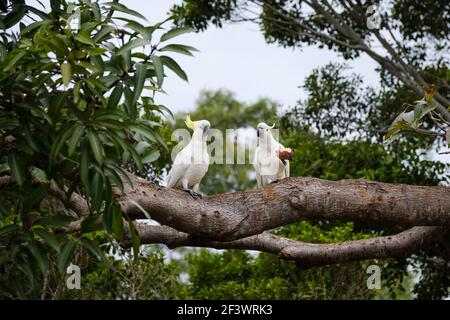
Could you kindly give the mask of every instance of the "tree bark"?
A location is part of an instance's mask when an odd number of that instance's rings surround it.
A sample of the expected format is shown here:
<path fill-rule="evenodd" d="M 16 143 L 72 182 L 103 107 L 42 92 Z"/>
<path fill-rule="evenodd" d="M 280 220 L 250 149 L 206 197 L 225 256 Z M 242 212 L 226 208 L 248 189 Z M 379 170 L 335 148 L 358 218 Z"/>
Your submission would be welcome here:
<path fill-rule="evenodd" d="M 270 185 L 263 190 L 246 192 L 236 192 L 210 196 L 200 200 L 195 200 L 184 192 L 174 189 L 166 189 L 139 178 L 133 178 L 134 187 L 126 189 L 124 193 L 117 193 L 124 211 L 135 218 L 143 218 L 142 208 L 155 220 L 162 224 L 191 235 L 218 241 L 230 241 L 256 235 L 268 230 L 291 223 L 308 219 L 333 219 L 379 225 L 430 226 L 448 226 L 450 222 L 450 187 L 430 187 L 383 183 L 364 180 L 352 180 L 330 181 L 313 178 L 295 177 Z"/>
<path fill-rule="evenodd" d="M 159 226 L 144 224 L 138 224 L 136 228 L 143 244 L 152 244 L 157 243 L 166 245 L 171 249 L 184 246 L 197 247 L 205 247 L 219 249 L 255 250 L 275 254 L 282 259 L 293 260 L 302 268 L 364 260 L 368 259 L 399 258 L 408 256 L 424 248 L 441 235 L 444 229 L 440 227 L 414 227 L 395 235 L 330 244 L 319 244 L 297 241 L 277 236 L 267 232 L 234 241 L 226 242 L 209 241 L 186 234 L 166 226 Z"/>

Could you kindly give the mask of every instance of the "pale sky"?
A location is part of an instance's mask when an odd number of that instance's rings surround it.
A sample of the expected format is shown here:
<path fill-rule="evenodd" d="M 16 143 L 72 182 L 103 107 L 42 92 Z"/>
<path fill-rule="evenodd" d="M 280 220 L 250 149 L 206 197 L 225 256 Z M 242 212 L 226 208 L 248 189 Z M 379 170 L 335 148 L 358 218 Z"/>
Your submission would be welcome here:
<path fill-rule="evenodd" d="M 172 55 L 186 72 L 189 78 L 188 84 L 170 72 L 163 86 L 168 95 L 159 95 L 156 102 L 165 105 L 174 111 L 185 111 L 192 110 L 201 90 L 206 89 L 214 90 L 219 89 L 226 89 L 235 93 L 237 98 L 246 102 L 254 102 L 261 97 L 269 98 L 278 102 L 283 109 L 293 106 L 299 98 L 304 98 L 299 87 L 303 82 L 304 78 L 315 68 L 333 61 L 343 61 L 338 55 L 327 50 L 322 50 L 315 47 L 310 47 L 299 50 L 287 49 L 279 47 L 275 44 L 267 44 L 256 24 L 247 23 L 225 25 L 222 29 L 212 27 L 203 32 L 183 35 L 174 39 L 175 42 L 189 45 L 201 50 L 192 57 L 187 57 L 180 55 Z M 167 18 L 167 14 L 172 5 L 182 1 L 166 0 L 162 1 L 152 0 L 145 1 L 131 0 L 121 0 L 122 3 L 144 15 L 152 25 Z M 362 74 L 367 84 L 374 85 L 378 84 L 378 76 L 374 69 L 376 65 L 370 58 L 362 57 L 350 63 L 354 72 Z"/>

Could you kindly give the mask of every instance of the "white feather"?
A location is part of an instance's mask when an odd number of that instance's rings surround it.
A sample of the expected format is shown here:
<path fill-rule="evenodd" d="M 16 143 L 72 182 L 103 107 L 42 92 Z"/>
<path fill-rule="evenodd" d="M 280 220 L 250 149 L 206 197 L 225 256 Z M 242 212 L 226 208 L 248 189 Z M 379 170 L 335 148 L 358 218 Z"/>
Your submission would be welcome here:
<path fill-rule="evenodd" d="M 256 173 L 257 187 L 262 188 L 275 181 L 289 177 L 290 173 L 289 161 L 285 159 L 285 163 L 279 158 L 277 153 L 280 148 L 284 148 L 285 147 L 274 139 L 268 125 L 264 123 L 260 123 L 257 130 L 259 130 L 260 134 L 258 138 L 258 145 L 255 151 L 254 166 Z"/>
<path fill-rule="evenodd" d="M 175 187 L 187 189 L 192 189 L 197 192 L 199 191 L 199 185 L 202 179 L 205 175 L 209 166 L 209 156 L 207 151 L 206 136 L 203 129 L 210 126 L 208 121 L 203 120 L 201 121 L 196 121 L 196 126 L 191 140 L 188 145 L 179 152 L 175 158 L 172 168 L 169 173 L 167 179 L 167 187 L 171 188 Z"/>

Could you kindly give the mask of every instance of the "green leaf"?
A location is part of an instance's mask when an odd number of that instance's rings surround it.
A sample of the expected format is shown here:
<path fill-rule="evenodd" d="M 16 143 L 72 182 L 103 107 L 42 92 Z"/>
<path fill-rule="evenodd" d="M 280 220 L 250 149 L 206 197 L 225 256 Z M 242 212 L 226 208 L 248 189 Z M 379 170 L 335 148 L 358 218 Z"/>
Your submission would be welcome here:
<path fill-rule="evenodd" d="M 44 249 L 38 242 L 34 241 L 28 241 L 28 246 L 32 254 L 35 258 L 42 273 L 44 274 L 47 272 L 48 268 L 48 260 L 47 255 Z"/>
<path fill-rule="evenodd" d="M 136 119 L 136 118 L 138 115 L 137 104 L 135 100 L 134 99 L 134 95 L 130 88 L 127 86 L 125 86 L 124 91 L 125 102 L 126 108 L 128 114 L 132 119 Z"/>
<path fill-rule="evenodd" d="M 48 184 L 44 184 L 37 187 L 27 194 L 26 199 L 24 202 L 24 208 L 30 209 L 40 203 L 43 199 L 48 193 L 49 189 L 49 185 Z"/>
<path fill-rule="evenodd" d="M 118 241 L 123 242 L 124 238 L 124 232 L 123 219 L 121 211 L 119 208 L 114 207 L 112 219 L 112 229 L 114 234 Z"/>
<path fill-rule="evenodd" d="M 160 153 L 159 150 L 152 150 L 146 154 L 142 157 L 142 163 L 144 163 L 144 164 L 153 162 L 159 158 L 160 157 Z"/>
<path fill-rule="evenodd" d="M 68 129 L 69 130 L 63 131 L 66 129 L 61 129 L 59 134 L 57 138 L 54 142 L 51 149 L 49 157 L 50 162 L 50 166 L 53 166 L 54 162 L 55 162 L 56 158 L 60 152 L 61 149 L 64 145 L 73 131 L 75 127 L 73 126 Z"/>
<path fill-rule="evenodd" d="M 108 99 L 108 102 L 107 109 L 111 110 L 115 110 L 120 101 L 121 97 L 122 99 L 123 87 L 121 83 L 118 83 L 112 92 Z"/>
<path fill-rule="evenodd" d="M 115 184 L 120 190 L 122 193 L 124 189 L 124 186 L 121 178 L 115 169 L 107 167 L 105 168 L 105 172 L 109 179 L 111 183 L 111 184 Z"/>
<path fill-rule="evenodd" d="M 419 100 L 416 104 L 414 111 L 414 119 L 412 123 L 413 128 L 418 126 L 421 119 L 427 114 L 432 111 L 436 108 L 436 104 L 432 102 L 427 102 L 423 100 Z"/>
<path fill-rule="evenodd" d="M 167 51 L 169 51 L 186 55 L 191 56 L 193 56 L 192 51 L 197 52 L 199 51 L 195 48 L 190 46 L 178 44 L 170 44 L 158 50 L 162 52 Z"/>
<path fill-rule="evenodd" d="M 120 101 L 121 97 L 122 99 L 123 87 L 121 83 L 118 83 L 112 92 L 108 99 L 108 102 L 107 109 L 111 110 L 115 110 Z"/>
<path fill-rule="evenodd" d="M 24 173 L 21 165 L 20 164 L 15 151 L 11 151 L 8 156 L 8 162 L 11 172 L 12 175 L 19 186 L 22 186 L 25 179 Z"/>
<path fill-rule="evenodd" d="M 100 210 L 103 198 L 103 180 L 101 174 L 98 172 L 96 172 L 91 182 L 91 186 L 90 190 L 92 199 L 92 211 L 97 212 L 101 211 Z"/>
<path fill-rule="evenodd" d="M 163 64 L 159 56 L 154 55 L 153 54 L 152 59 L 155 69 L 157 80 L 157 84 L 160 88 L 164 80 L 164 69 Z"/>
<path fill-rule="evenodd" d="M 115 10 L 118 11 L 137 17 L 143 20 L 147 21 L 147 20 L 143 15 L 138 12 L 128 8 L 122 4 L 121 4 L 114 2 L 107 2 L 109 3 L 104 3 L 104 5 L 108 5 Z"/>
<path fill-rule="evenodd" d="M 130 41 L 120 48 L 119 49 L 116 53 L 118 55 L 122 55 L 130 51 L 135 48 L 143 46 L 150 44 L 150 42 L 144 39 L 138 38 Z"/>
<path fill-rule="evenodd" d="M 69 240 L 66 244 L 62 250 L 60 255 L 58 259 L 58 264 L 57 262 L 58 269 L 61 274 L 65 274 L 68 266 L 71 261 L 73 255 L 76 248 L 76 242 L 73 240 Z"/>
<path fill-rule="evenodd" d="M 69 145 L 68 154 L 70 157 L 74 153 L 75 149 L 78 145 L 84 133 L 84 126 L 80 125 L 78 125 L 74 130 L 74 131 L 70 139 L 69 138 Z"/>
<path fill-rule="evenodd" d="M 57 240 L 55 236 L 46 230 L 41 228 L 35 228 L 34 227 L 33 232 L 41 238 L 56 251 L 59 252 L 60 250 L 60 244 L 58 240 Z"/>
<path fill-rule="evenodd" d="M 102 216 L 102 220 L 104 228 L 105 228 L 108 233 L 113 233 L 113 229 L 112 228 L 114 216 L 114 211 L 115 207 L 113 206 L 111 206 L 108 211 L 106 209 Z"/>
<path fill-rule="evenodd" d="M 140 156 L 133 147 L 132 147 L 127 150 L 130 152 L 137 167 L 140 172 L 143 172 L 144 170 L 143 164 Z"/>
<path fill-rule="evenodd" d="M 90 156 L 88 139 L 84 138 L 81 143 L 81 149 L 80 170 L 80 174 L 81 180 L 86 188 L 87 190 L 89 187 L 89 164 Z"/>
<path fill-rule="evenodd" d="M 140 239 L 135 228 L 134 223 L 130 220 L 128 220 L 130 233 L 131 235 L 131 240 L 133 248 L 133 255 L 135 263 L 138 260 L 139 256 L 140 243 Z"/>
<path fill-rule="evenodd" d="M 182 34 L 193 32 L 195 31 L 195 29 L 187 27 L 183 27 L 179 28 L 175 28 L 170 30 L 162 35 L 160 41 L 163 42 L 168 40 L 174 37 L 178 36 Z"/>
<path fill-rule="evenodd" d="M 165 66 L 166 66 L 170 69 L 181 78 L 186 81 L 188 81 L 188 79 L 187 75 L 181 68 L 176 61 L 171 58 L 167 56 L 160 56 L 161 60 Z"/>
<path fill-rule="evenodd" d="M 77 81 L 74 86 L 73 89 L 73 102 L 77 105 L 80 100 L 80 95 L 81 85 L 82 85 L 81 81 Z"/>
<path fill-rule="evenodd" d="M 20 52 L 16 52 L 14 51 L 12 52 L 8 55 L 12 56 L 11 60 L 9 60 L 9 61 L 4 68 L 4 72 L 6 72 L 10 70 L 17 65 L 17 62 L 24 57 L 27 53 L 27 51 L 23 50 L 18 51 Z"/>
<path fill-rule="evenodd" d="M 91 38 L 89 34 L 84 31 L 80 31 L 74 38 L 78 41 L 85 44 L 94 46 L 95 44 L 93 40 Z"/>
<path fill-rule="evenodd" d="M 40 183 L 45 183 L 49 182 L 46 172 L 43 170 L 34 166 L 29 167 L 30 173 L 33 179 Z"/>
<path fill-rule="evenodd" d="M 395 122 L 384 136 L 384 140 L 390 142 L 395 135 L 399 132 L 406 129 L 410 129 L 411 128 L 411 124 L 403 120 L 402 120 Z"/>
<path fill-rule="evenodd" d="M 23 36 L 27 33 L 39 27 L 44 24 L 49 24 L 50 22 L 50 20 L 42 20 L 44 21 L 40 21 L 34 22 L 25 27 L 20 30 L 21 36 Z"/>
<path fill-rule="evenodd" d="M 93 41 L 97 43 L 103 40 L 107 37 L 110 37 L 111 35 L 116 29 L 115 27 L 108 25 L 104 26 L 102 26 L 98 33 L 94 36 Z"/>
<path fill-rule="evenodd" d="M 104 255 L 102 250 L 100 248 L 96 241 L 94 241 L 86 237 L 82 237 L 80 240 L 81 244 L 97 257 L 99 260 L 103 260 L 104 259 Z"/>
<path fill-rule="evenodd" d="M 92 56 L 96 56 L 104 54 L 106 51 L 106 49 L 98 47 L 93 47 L 91 48 L 87 48 L 86 51 Z"/>
<path fill-rule="evenodd" d="M 449 147 L 450 147 L 450 129 L 447 129 L 446 136 L 446 140 Z"/>
<path fill-rule="evenodd" d="M 141 63 L 137 63 L 136 66 L 135 80 L 134 87 L 134 101 L 138 100 L 141 94 L 144 87 L 146 76 L 147 69 L 146 65 Z"/>
<path fill-rule="evenodd" d="M 132 124 L 128 125 L 128 128 L 134 132 L 139 134 L 143 136 L 149 140 L 153 142 L 157 142 L 157 141 L 154 134 L 143 126 L 141 125 L 137 125 Z"/>
<path fill-rule="evenodd" d="M 67 87 L 72 79 L 72 68 L 70 63 L 66 62 L 65 62 L 61 64 L 61 68 L 62 80 L 63 84 Z"/>
<path fill-rule="evenodd" d="M 148 41 L 151 41 L 152 36 L 152 32 L 146 28 L 146 27 L 139 23 L 135 21 L 128 20 L 127 19 L 128 23 L 125 27 L 128 27 L 132 29 L 141 35 L 142 37 L 143 38 Z"/>
<path fill-rule="evenodd" d="M 88 137 L 92 152 L 98 164 L 102 165 L 104 160 L 105 155 L 104 150 L 97 133 L 92 130 L 88 130 Z"/>
<path fill-rule="evenodd" d="M 63 227 L 67 225 L 74 220 L 74 218 L 69 216 L 57 215 L 54 216 L 42 217 L 37 218 L 33 225 L 39 225 L 47 227 Z"/>
<path fill-rule="evenodd" d="M 18 225 L 16 224 L 12 224 L 5 226 L 1 228 L 0 229 L 0 237 L 8 233 L 14 232 L 19 230 L 20 229 Z"/>

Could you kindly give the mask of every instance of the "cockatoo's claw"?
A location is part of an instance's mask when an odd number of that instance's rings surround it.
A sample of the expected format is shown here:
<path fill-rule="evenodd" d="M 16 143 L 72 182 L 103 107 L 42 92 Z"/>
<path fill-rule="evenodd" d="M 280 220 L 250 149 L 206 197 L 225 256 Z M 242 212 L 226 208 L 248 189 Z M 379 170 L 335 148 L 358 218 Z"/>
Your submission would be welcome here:
<path fill-rule="evenodd" d="M 198 198 L 202 199 L 202 195 L 190 189 L 184 189 L 182 190 L 190 194 L 194 199 L 198 199 Z"/>
<path fill-rule="evenodd" d="M 201 199 L 204 197 L 199 193 L 195 192 L 193 193 L 197 194 L 195 195 Z"/>

